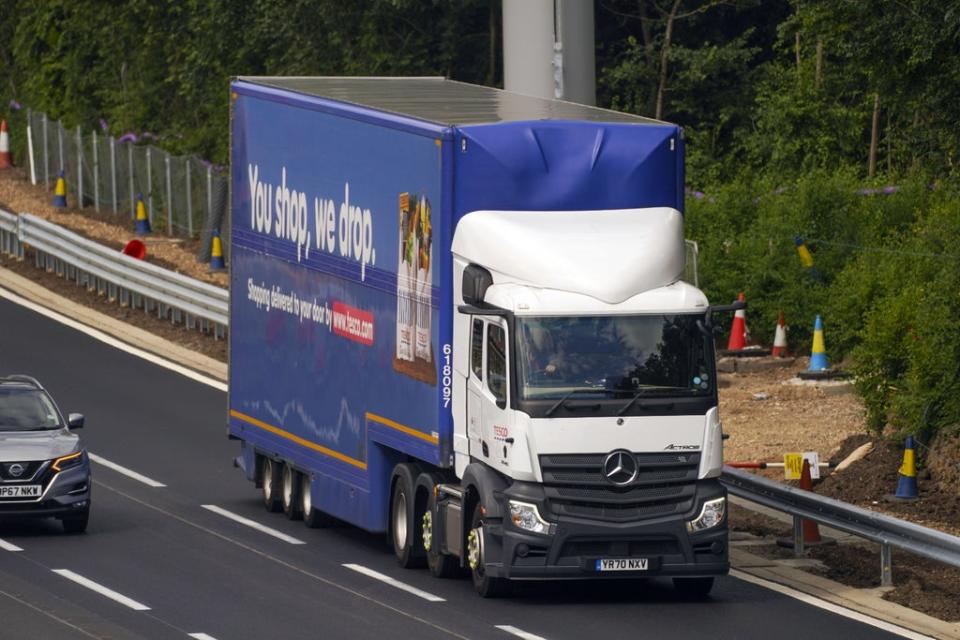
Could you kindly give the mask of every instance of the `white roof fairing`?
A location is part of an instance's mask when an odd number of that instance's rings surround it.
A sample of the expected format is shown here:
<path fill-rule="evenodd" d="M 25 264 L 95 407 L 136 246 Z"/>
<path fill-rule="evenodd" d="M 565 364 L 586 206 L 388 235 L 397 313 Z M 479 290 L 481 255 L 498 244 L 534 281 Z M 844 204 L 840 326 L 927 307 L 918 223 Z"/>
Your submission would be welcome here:
<path fill-rule="evenodd" d="M 467 214 L 457 224 L 452 247 L 454 253 L 493 272 L 495 283 L 517 282 L 543 288 L 587 295 L 610 304 L 618 304 L 640 293 L 668 285 L 680 279 L 684 268 L 685 256 L 682 213 L 667 207 L 625 210 L 540 212 L 536 211 L 478 211 Z"/>

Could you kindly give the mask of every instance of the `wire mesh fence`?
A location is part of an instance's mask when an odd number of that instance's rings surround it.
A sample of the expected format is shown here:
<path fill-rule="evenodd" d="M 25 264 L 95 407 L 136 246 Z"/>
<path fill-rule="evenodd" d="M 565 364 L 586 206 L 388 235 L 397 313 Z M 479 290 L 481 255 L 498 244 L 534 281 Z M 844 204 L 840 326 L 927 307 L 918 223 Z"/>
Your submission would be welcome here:
<path fill-rule="evenodd" d="M 44 114 L 26 109 L 27 146 L 32 148 L 32 174 L 37 184 L 43 184 L 50 190 L 54 190 L 58 175 L 63 172 L 70 203 L 80 208 L 93 207 L 98 213 L 113 214 L 119 219 L 131 220 L 135 218 L 137 201 L 141 196 L 154 234 L 201 239 L 198 260 L 209 261 L 212 231 L 220 230 L 225 259 L 229 259 L 228 196 L 228 177 L 224 171 L 201 159 L 191 156 L 175 156 L 151 144 L 138 144 L 127 136 L 117 138 L 94 131 L 83 131 L 81 127 L 67 128 L 59 121 L 51 120 Z"/>

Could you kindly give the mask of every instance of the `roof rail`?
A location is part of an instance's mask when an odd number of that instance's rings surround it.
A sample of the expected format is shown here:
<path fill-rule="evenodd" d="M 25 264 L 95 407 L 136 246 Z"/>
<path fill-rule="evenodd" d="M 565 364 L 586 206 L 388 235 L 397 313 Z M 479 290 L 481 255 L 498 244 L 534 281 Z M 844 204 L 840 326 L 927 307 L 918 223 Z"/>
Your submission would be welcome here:
<path fill-rule="evenodd" d="M 44 389 L 37 379 L 31 376 L 22 374 L 12 374 L 6 376 L 0 377 L 0 382 L 23 382 L 28 383 L 40 389 Z"/>

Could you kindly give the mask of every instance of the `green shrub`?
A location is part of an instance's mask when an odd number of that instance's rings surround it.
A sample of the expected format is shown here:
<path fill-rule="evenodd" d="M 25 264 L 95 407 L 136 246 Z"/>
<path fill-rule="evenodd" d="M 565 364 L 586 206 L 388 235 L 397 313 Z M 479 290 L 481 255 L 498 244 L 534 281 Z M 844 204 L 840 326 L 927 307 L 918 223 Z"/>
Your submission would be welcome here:
<path fill-rule="evenodd" d="M 749 177 L 713 189 L 704 196 L 687 198 L 687 235 L 700 244 L 701 285 L 712 302 L 726 303 L 743 290 L 749 302 L 747 323 L 753 337 L 763 344 L 771 344 L 778 313 L 784 311 L 790 330 L 787 338 L 794 353 L 809 354 L 814 317 L 822 314 L 828 358 L 835 364 L 846 357 L 857 378 L 856 387 L 865 403 L 869 428 L 879 431 L 889 424 L 901 433 L 917 433 L 960 421 L 960 210 L 960 196 L 954 184 L 940 184 L 933 190 L 925 175 L 906 179 L 894 193 L 884 194 L 881 185 L 864 185 L 853 172 L 816 170 L 792 182 L 778 184 L 765 177 Z M 793 239 L 802 235 L 813 254 L 815 271 L 802 267 Z"/>

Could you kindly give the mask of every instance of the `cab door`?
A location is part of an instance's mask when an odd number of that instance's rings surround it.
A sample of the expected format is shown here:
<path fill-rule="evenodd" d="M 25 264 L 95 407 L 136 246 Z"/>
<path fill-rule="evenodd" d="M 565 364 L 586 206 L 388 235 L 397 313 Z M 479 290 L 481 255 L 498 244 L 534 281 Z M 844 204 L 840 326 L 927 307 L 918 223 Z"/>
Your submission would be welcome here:
<path fill-rule="evenodd" d="M 484 375 L 484 359 L 485 321 L 478 317 L 473 317 L 471 327 L 470 360 L 470 373 L 467 380 L 467 436 L 469 443 L 469 450 L 471 455 L 480 459 L 482 446 L 482 394 Z"/>

